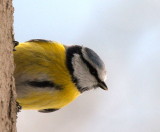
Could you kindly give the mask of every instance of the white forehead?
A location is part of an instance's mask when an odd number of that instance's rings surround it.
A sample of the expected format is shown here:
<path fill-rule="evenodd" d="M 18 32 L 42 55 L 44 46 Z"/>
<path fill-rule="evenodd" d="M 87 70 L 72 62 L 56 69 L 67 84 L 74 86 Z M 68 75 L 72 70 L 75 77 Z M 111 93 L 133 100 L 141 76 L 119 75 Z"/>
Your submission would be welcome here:
<path fill-rule="evenodd" d="M 82 49 L 82 53 L 84 57 L 97 71 L 99 77 L 103 82 L 106 78 L 106 73 L 105 64 L 104 63 L 96 53 L 92 50 L 88 48 L 83 47 Z"/>

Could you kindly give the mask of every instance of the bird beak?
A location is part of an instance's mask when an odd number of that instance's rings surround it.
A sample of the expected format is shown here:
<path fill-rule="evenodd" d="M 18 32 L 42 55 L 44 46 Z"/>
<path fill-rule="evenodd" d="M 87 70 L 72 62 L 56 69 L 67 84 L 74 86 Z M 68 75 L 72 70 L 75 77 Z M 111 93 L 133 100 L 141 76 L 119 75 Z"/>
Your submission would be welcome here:
<path fill-rule="evenodd" d="M 100 82 L 99 85 L 99 87 L 103 89 L 104 90 L 108 90 L 108 88 L 106 84 L 104 83 L 106 82 Z"/>

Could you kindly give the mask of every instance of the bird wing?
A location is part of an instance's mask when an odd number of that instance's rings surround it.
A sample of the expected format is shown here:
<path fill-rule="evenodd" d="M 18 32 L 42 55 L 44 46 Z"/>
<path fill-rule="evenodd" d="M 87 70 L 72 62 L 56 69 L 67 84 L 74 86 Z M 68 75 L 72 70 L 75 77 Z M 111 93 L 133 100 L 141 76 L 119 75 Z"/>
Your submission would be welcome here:
<path fill-rule="evenodd" d="M 58 110 L 60 109 L 40 109 L 42 110 L 38 110 L 38 112 L 47 113 L 53 112 Z"/>

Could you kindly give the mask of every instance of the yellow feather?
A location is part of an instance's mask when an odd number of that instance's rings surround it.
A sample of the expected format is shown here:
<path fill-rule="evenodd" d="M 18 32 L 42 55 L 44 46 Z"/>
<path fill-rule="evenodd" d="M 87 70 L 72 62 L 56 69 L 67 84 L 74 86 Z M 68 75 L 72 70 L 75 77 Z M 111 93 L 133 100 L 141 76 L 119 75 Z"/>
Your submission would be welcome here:
<path fill-rule="evenodd" d="M 16 47 L 16 51 L 14 53 L 14 57 L 16 66 L 15 73 L 16 84 L 18 85 L 19 81 L 20 81 L 19 78 L 28 76 L 36 79 L 36 77 L 44 74 L 52 81 L 56 84 L 61 86 L 63 90 L 50 90 L 46 88 L 47 89 L 40 88 L 43 90 L 39 91 L 38 92 L 36 88 L 32 89 L 27 89 L 26 94 L 20 95 L 22 94 L 18 92 L 20 88 L 16 89 L 18 94 L 17 100 L 24 110 L 25 109 L 39 109 L 56 108 L 58 109 L 66 105 L 72 101 L 78 96 L 80 95 L 80 93 L 73 82 L 72 81 L 71 76 L 66 66 L 66 52 L 65 48 L 62 44 L 55 42 L 46 42 L 41 41 L 37 42 L 29 42 L 21 43 Z"/>

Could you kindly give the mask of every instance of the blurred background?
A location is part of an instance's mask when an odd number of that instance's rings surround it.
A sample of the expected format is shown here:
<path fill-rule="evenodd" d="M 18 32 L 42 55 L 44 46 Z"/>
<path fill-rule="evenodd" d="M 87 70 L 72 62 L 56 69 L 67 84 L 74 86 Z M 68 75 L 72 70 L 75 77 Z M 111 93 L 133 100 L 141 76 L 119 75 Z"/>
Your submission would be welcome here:
<path fill-rule="evenodd" d="M 14 24 L 15 39 L 20 42 L 38 38 L 58 41 L 67 45 L 77 44 L 86 46 L 95 50 L 104 61 L 107 67 L 108 75 L 106 82 L 109 88 L 107 92 L 100 89 L 86 92 L 73 102 L 59 111 L 46 114 L 31 110 L 29 111 L 22 110 L 18 115 L 18 132 L 160 132 L 160 0 L 85 0 L 14 0 L 15 13 L 14 14 L 15 19 Z"/>

